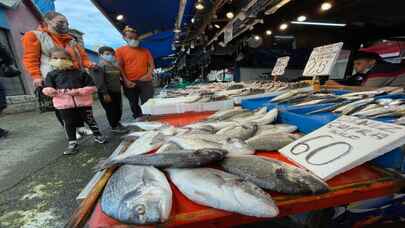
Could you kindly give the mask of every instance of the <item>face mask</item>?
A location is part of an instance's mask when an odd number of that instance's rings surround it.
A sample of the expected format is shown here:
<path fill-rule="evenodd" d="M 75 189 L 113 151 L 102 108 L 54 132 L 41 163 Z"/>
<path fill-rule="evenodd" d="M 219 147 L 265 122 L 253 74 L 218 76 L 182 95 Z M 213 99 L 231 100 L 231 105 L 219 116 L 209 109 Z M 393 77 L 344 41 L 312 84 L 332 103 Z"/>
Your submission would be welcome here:
<path fill-rule="evenodd" d="M 52 26 L 56 33 L 57 32 L 59 34 L 67 34 L 69 31 L 69 26 L 67 22 L 60 22 L 56 23 Z"/>
<path fill-rule="evenodd" d="M 101 55 L 102 59 L 104 59 L 106 61 L 110 62 L 114 62 L 115 60 L 114 56 L 112 55 Z"/>
<path fill-rule="evenodd" d="M 129 46 L 132 47 L 138 47 L 139 45 L 139 40 L 133 39 L 128 39 L 126 40 Z"/>
<path fill-rule="evenodd" d="M 71 60 L 59 59 L 53 59 L 48 63 L 55 69 L 60 70 L 64 70 L 69 69 L 73 67 L 73 62 Z"/>

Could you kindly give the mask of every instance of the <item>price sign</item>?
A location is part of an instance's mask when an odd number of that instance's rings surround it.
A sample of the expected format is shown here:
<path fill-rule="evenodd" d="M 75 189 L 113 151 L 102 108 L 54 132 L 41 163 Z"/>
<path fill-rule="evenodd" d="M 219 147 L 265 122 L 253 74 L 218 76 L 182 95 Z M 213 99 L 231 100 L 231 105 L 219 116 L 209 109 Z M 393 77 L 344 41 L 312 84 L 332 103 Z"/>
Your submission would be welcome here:
<path fill-rule="evenodd" d="M 343 42 L 333 44 L 314 48 L 307 63 L 302 76 L 317 76 L 330 75 L 332 70 L 343 46 Z"/>
<path fill-rule="evenodd" d="M 285 71 L 288 65 L 290 58 L 289 56 L 285 56 L 287 57 L 282 57 L 278 58 L 276 63 L 273 69 L 272 74 L 274 76 L 280 76 L 285 74 Z"/>
<path fill-rule="evenodd" d="M 309 134 L 281 149 L 280 152 L 291 160 L 302 166 L 321 178 L 327 180 L 337 175 L 393 150 L 405 144 L 405 126 L 403 126 L 349 116 L 342 116 L 336 120 Z"/>

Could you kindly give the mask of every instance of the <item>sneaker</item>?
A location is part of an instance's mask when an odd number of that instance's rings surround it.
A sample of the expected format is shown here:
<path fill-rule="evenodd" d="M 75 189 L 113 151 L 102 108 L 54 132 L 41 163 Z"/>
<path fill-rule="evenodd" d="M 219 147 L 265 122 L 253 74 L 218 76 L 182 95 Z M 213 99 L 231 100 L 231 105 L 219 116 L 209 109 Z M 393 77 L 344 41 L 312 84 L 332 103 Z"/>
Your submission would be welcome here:
<path fill-rule="evenodd" d="M 129 129 L 120 124 L 118 124 L 118 126 L 114 128 L 112 128 L 112 133 L 117 134 L 124 134 L 129 132 Z"/>
<path fill-rule="evenodd" d="M 88 128 L 84 127 L 80 127 L 78 128 L 77 129 L 77 133 L 81 135 L 82 136 L 92 135 L 94 133 Z"/>
<path fill-rule="evenodd" d="M 106 137 L 105 137 L 101 135 L 99 136 L 95 136 L 94 139 L 95 142 L 101 144 L 103 144 L 107 142 Z"/>
<path fill-rule="evenodd" d="M 9 133 L 10 132 L 4 129 L 0 128 L 0 140 L 2 138 L 6 138 L 8 135 Z"/>
<path fill-rule="evenodd" d="M 62 154 L 67 155 L 72 155 L 77 153 L 78 151 L 79 153 L 78 142 L 76 141 L 69 141 L 68 146 L 68 147 L 64 153 Z"/>

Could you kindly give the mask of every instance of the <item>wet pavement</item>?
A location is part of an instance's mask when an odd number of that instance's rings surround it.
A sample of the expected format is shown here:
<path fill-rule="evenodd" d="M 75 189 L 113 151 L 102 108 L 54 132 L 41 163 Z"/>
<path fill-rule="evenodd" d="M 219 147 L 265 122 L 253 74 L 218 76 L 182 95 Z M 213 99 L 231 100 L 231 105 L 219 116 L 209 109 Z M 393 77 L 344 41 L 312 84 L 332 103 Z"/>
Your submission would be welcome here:
<path fill-rule="evenodd" d="M 0 227 L 63 227 L 66 223 L 74 210 L 78 205 L 77 196 L 94 174 L 92 168 L 100 158 L 109 156 L 119 143 L 119 136 L 112 136 L 103 110 L 99 104 L 94 107 L 96 119 L 102 130 L 110 139 L 108 144 L 102 145 L 93 142 L 92 136 L 87 137 L 81 141 L 79 154 L 71 156 L 66 156 L 62 154 L 66 146 L 65 134 L 56 119 L 53 113 L 40 114 L 36 112 L 9 115 L 0 117 L 0 127 L 10 130 L 10 136 L 6 139 L 0 139 Z M 126 103 L 123 120 L 130 120 L 130 115 Z"/>

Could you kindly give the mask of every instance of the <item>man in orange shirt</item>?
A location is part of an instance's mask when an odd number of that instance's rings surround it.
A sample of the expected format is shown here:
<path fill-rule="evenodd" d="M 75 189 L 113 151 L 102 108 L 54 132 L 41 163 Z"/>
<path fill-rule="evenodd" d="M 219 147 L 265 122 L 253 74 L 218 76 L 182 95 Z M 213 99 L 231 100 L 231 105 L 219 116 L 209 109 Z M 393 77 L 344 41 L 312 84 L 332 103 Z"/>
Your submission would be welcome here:
<path fill-rule="evenodd" d="M 136 120 L 142 120 L 142 111 L 139 105 L 139 99 L 141 100 L 141 104 L 143 104 L 149 99 L 153 97 L 154 91 L 152 83 L 152 74 L 154 67 L 154 63 L 153 58 L 149 50 L 144 48 L 139 47 L 139 37 L 135 29 L 128 27 L 124 28 L 124 39 L 127 41 L 128 45 L 121 47 L 116 50 L 116 59 L 122 71 L 124 87 L 124 95 L 128 98 L 133 115 Z"/>

